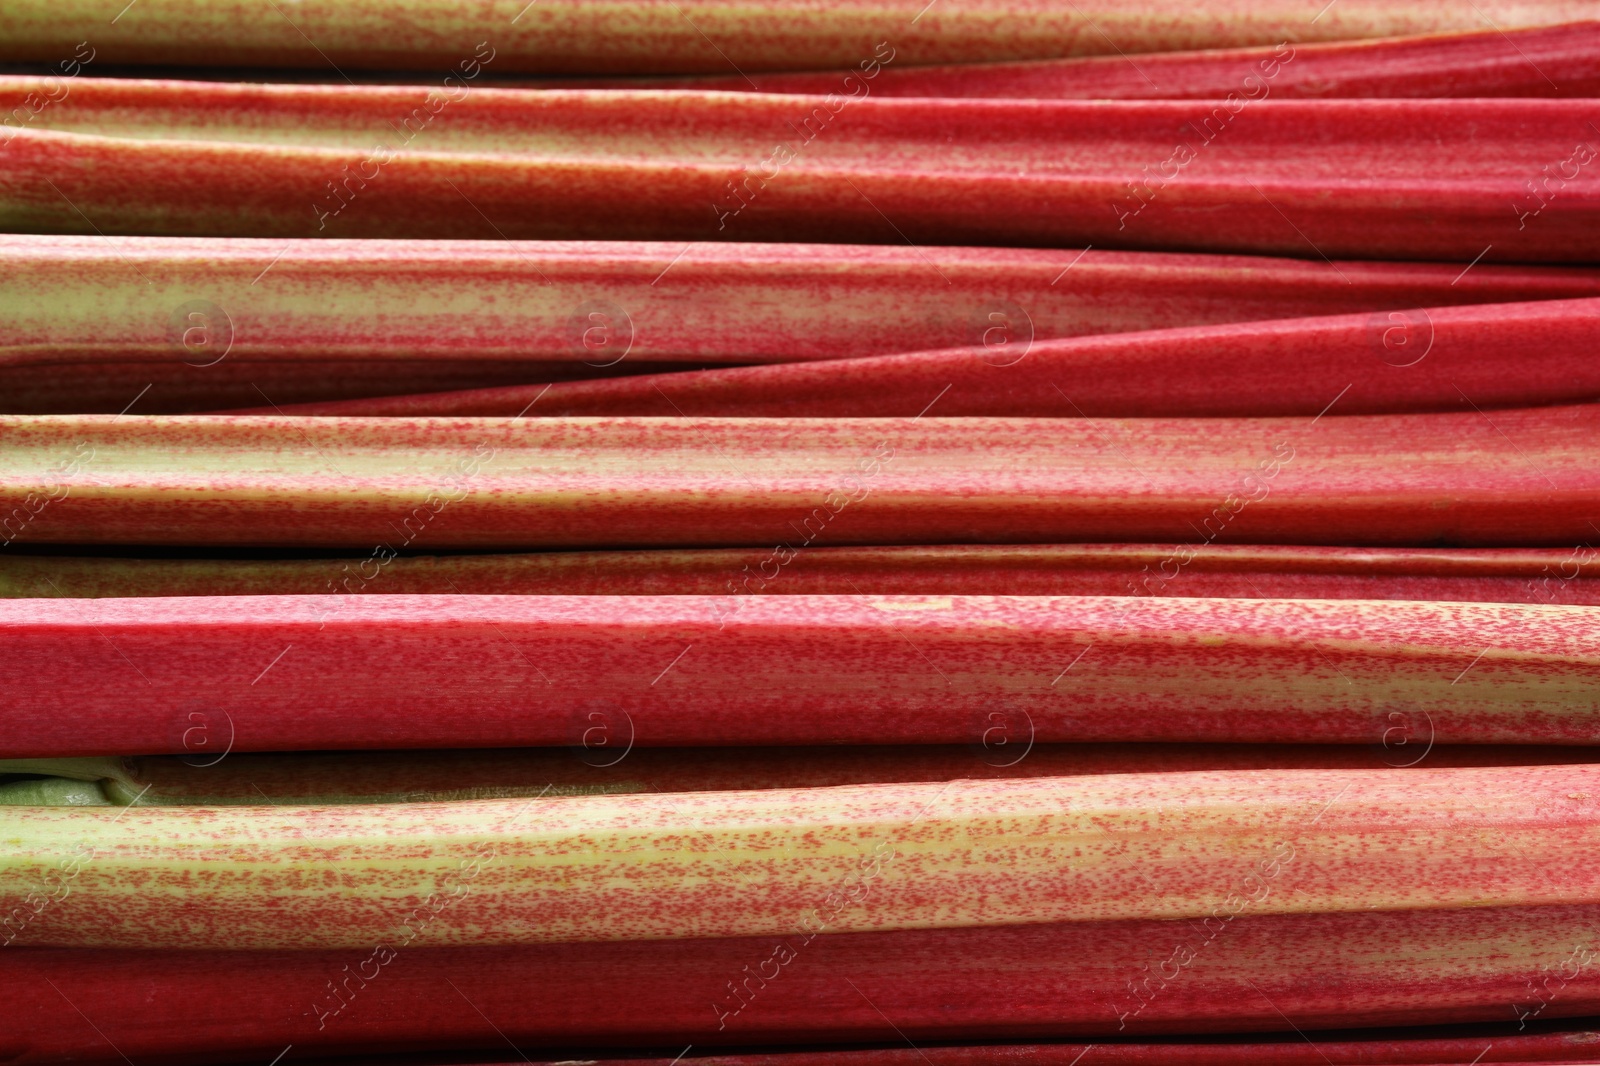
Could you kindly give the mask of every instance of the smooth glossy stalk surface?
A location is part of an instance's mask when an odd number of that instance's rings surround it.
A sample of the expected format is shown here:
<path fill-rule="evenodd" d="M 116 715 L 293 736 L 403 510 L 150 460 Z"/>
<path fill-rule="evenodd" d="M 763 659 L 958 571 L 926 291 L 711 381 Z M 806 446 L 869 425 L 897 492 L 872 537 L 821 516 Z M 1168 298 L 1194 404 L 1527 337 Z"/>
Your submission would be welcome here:
<path fill-rule="evenodd" d="M 98 236 L 0 235 L 0 407 L 15 413 L 122 413 L 159 413 L 296 403 L 730 364 L 830 359 L 1009 342 L 1013 354 L 1031 340 L 1242 321 L 1478 303 L 1600 297 L 1600 270 L 1479 265 L 1465 273 L 1450 264 L 1354 262 L 1116 251 L 725 243 L 450 242 L 131 237 L 110 245 Z"/>
<path fill-rule="evenodd" d="M 292 237 L 553 238 L 1096 246 L 1344 258 L 1428 259 L 1459 262 L 1592 262 L 1600 223 L 1600 186 L 1587 178 L 1600 163 L 1600 138 L 1585 100 L 1064 101 L 796 96 L 714 92 L 462 89 L 455 101 L 420 87 L 268 85 L 86 79 L 15 132 L 0 159 L 0 226 L 34 232 Z M 45 91 L 43 83 L 0 79 L 0 92 Z"/>
<path fill-rule="evenodd" d="M 1600 502 L 1600 405 L 1413 415 L 1330 417 L 1337 393 L 1298 418 L 1137 420 L 992 418 L 794 419 L 614 418 L 429 419 L 278 417 L 0 416 L 0 534 L 6 542 L 354 548 L 372 555 L 360 576 L 368 579 L 401 550 L 771 545 L 779 569 L 811 545 L 1100 541 L 1214 541 L 1361 545 L 1570 546 L 1590 543 Z"/>
<path fill-rule="evenodd" d="M 7 9 L 10 20 L 0 59 L 51 62 L 90 55 L 93 62 L 310 67 L 332 80 L 341 69 L 426 70 L 468 81 L 488 71 L 544 71 L 564 74 L 751 71 L 855 66 L 886 45 L 897 62 L 926 64 L 1217 47 L 1295 40 L 1330 40 L 1482 28 L 1485 20 L 1504 28 L 1595 18 L 1597 5 L 1586 0 L 1347 0 L 1322 13 L 1316 0 L 1215 0 L 1199 8 L 1180 0 L 1088 0 L 1064 7 L 1045 0 L 987 0 L 922 9 L 875 0 L 837 0 L 807 5 L 785 0 L 690 0 L 677 6 L 644 0 L 600 6 L 576 0 L 545 0 L 532 9 L 522 0 L 498 0 L 469 7 L 438 6 L 417 0 L 299 0 L 291 13 L 267 20 L 239 1 L 147 0 L 129 12 L 106 0 L 17 0 Z M 93 52 L 80 51 L 85 38 L 93 43 Z"/>
<path fill-rule="evenodd" d="M 280 407 L 282 413 L 337 415 L 574 415 L 861 417 L 898 415 L 938 391 L 941 416 L 1123 417 L 1292 415 L 1314 407 L 1322 397 L 1337 395 L 1343 415 L 1586 402 L 1600 395 L 1600 368 L 1590 354 L 1600 345 L 1600 299 L 1436 308 L 1218 325 L 1056 340 L 1038 340 L 1024 310 L 1002 315 L 978 345 L 958 349 L 810 363 L 761 366 Z"/>
<path fill-rule="evenodd" d="M 1229 93 L 1261 95 L 1261 83 L 1271 81 L 1266 94 L 1280 98 L 1592 97 L 1600 88 L 1600 22 L 1578 22 L 1506 32 L 1477 26 L 1472 32 L 1309 44 L 1300 35 L 1260 48 L 1170 52 L 1141 56 L 1133 63 L 1120 56 L 1004 63 L 884 67 L 873 82 L 872 91 L 879 96 L 1008 97 L 1078 99 L 1225 99 Z M 592 86 L 690 88 L 787 93 L 824 93 L 841 91 L 841 72 L 759 74 L 747 80 L 736 75 L 580 82 Z"/>

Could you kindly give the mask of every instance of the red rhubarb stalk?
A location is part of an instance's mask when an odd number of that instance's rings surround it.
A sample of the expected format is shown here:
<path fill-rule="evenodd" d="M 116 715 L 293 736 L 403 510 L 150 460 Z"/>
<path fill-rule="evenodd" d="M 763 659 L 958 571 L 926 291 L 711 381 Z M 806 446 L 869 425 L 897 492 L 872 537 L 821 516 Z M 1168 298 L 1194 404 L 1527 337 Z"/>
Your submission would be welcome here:
<path fill-rule="evenodd" d="M 1590 355 L 1600 344 L 1600 299 L 1449 307 L 1196 327 L 1058 340 L 1035 340 L 1025 335 L 1025 311 L 1012 327 L 996 326 L 988 343 L 950 350 L 798 364 L 786 364 L 314 404 L 282 409 L 284 413 L 332 415 L 653 415 L 833 417 L 891 416 L 913 410 L 937 393 L 939 414 L 1056 417 L 1267 416 L 1299 414 L 1338 394 L 1342 414 L 1396 412 L 1584 402 L 1600 395 L 1600 366 Z"/>
<path fill-rule="evenodd" d="M 1061 98 L 1065 99 L 1225 99 L 1231 92 L 1239 97 L 1340 98 L 1584 97 L 1600 94 L 1600 22 L 1579 22 L 1507 32 L 1478 28 L 1474 32 L 1306 44 L 1300 35 L 1259 48 L 1160 53 L 1140 57 L 1133 63 L 1120 56 L 1002 63 L 883 67 L 872 83 L 872 93 L 881 96 Z M 581 87 L 686 88 L 801 94 L 841 92 L 841 71 L 759 74 L 747 79 L 732 75 L 652 80 L 581 81 Z"/>
<path fill-rule="evenodd" d="M 279 952 L 96 950 L 89 966 L 81 950 L 0 949 L 0 972 L 11 995 L 6 1047 L 22 1065 L 106 1057 L 109 1040 L 135 1061 L 160 1061 L 185 1052 L 263 1060 L 289 1044 L 305 1054 L 475 1048 L 503 1055 L 505 1036 L 524 1050 L 581 1046 L 748 1045 L 752 1043 L 1016 1040 L 1087 1037 L 1097 1044 L 1177 1033 L 1285 1032 L 1285 1014 L 1302 1030 L 1468 1021 L 1500 1022 L 1512 1049 L 1520 1013 L 1539 1022 L 1600 1012 L 1593 980 L 1558 980 L 1592 952 L 1600 908 L 1588 906 L 1288 915 L 1257 915 L 1239 896 L 1256 856 L 1241 855 L 1232 871 L 1209 887 L 1219 916 L 1203 922 L 1130 921 L 810 936 L 798 927 L 779 937 L 451 949 L 402 947 L 407 910 L 391 915 L 394 933 L 357 949 Z M 1204 1058 L 1154 1058 L 1162 1066 L 1217 1066 L 1236 1062 L 1225 1042 Z M 1568 1051 L 1558 1035 L 1547 1058 L 1589 1061 L 1594 1037 L 1582 1035 Z M 1464 1039 L 1442 1061 L 1468 1063 L 1490 1039 L 1469 1046 Z M 35 919 L 42 926 L 84 901 L 68 898 Z M 1328 1052 L 1334 1063 L 1384 1062 L 1370 1059 Z M 434 922 L 453 923 L 458 915 L 445 909 Z M 1310 1056 L 1287 1060 L 1297 1066 L 1322 1063 Z M 829 888 L 807 905 L 823 908 Z M 1048 1064 L 1070 1066 L 1070 1054 Z"/>
<path fill-rule="evenodd" d="M 818 539 L 834 545 L 961 542 L 1150 541 L 1238 542 L 1565 547 L 1591 542 L 1600 494 L 1600 405 L 1436 414 L 1330 417 L 1337 393 L 1298 418 L 1141 420 L 905 417 L 896 419 L 426 419 L 158 416 L 0 416 L 0 529 L 8 542 L 318 546 L 372 552 L 372 573 L 403 549 L 772 545 L 778 570 Z"/>
<path fill-rule="evenodd" d="M 378 569 L 361 557 L 277 560 L 140 558 L 0 554 L 0 597 L 132 597 L 348 593 L 381 594 L 693 595 L 770 594 L 1064 595 L 1469 601 L 1600 606 L 1595 570 L 1600 553 L 1591 539 L 1570 549 L 1375 549 L 1207 544 L 1135 545 L 943 545 L 916 547 L 811 547 L 772 577 L 772 549 L 705 549 L 395 557 Z"/>
<path fill-rule="evenodd" d="M 454 242 L 128 238 L 111 247 L 98 237 L 0 235 L 0 402 L 9 413 L 119 413 L 148 385 L 132 413 L 278 404 L 533 381 L 714 364 L 835 359 L 983 343 L 1025 345 L 1029 340 L 1241 321 L 1477 303 L 1600 297 L 1600 270 L 1479 265 L 1465 273 L 1450 264 L 1304 261 L 1250 257 L 1104 251 L 716 243 L 683 244 L 466 241 Z"/>
<path fill-rule="evenodd" d="M 247 85 L 87 80 L 16 133 L 0 159 L 0 224 L 15 230 L 94 233 L 175 234 L 251 236 L 832 240 L 928 244 L 1090 245 L 1315 256 L 1523 262 L 1590 262 L 1600 216 L 1600 184 L 1582 178 L 1600 163 L 1591 105 L 1582 100 L 1086 101 L 888 99 L 695 92 L 478 89 L 432 117 L 420 87 Z M 424 123 L 414 135 L 390 136 L 415 112 Z M 1432 176 L 1438 158 L 1453 159 L 1448 180 Z M 36 83 L 12 77 L 0 90 L 24 92 Z"/>
<path fill-rule="evenodd" d="M 346 358 L 334 356 L 312 359 L 226 357 L 220 361 L 174 344 L 165 359 L 0 359 L 0 411 L 7 413 L 189 413 L 260 406 L 268 411 L 293 405 L 447 390 L 454 392 L 583 378 L 702 369 L 706 363 L 623 363 L 595 368 L 579 362 L 546 360 Z M 184 330 L 194 336 L 207 327 L 193 324 Z"/>
<path fill-rule="evenodd" d="M 919 1066 L 1022 1066 L 1176 1066 L 1408 1066 L 1412 1064 L 1514 1063 L 1530 1066 L 1561 1062 L 1590 1062 L 1600 1048 L 1600 1032 L 1581 1027 L 1511 1034 L 1505 1027 L 1496 1026 L 1477 1035 L 1439 1035 L 1419 1033 L 1343 1033 L 1330 1040 L 1327 1034 L 1281 1040 L 1260 1037 L 1233 1042 L 1220 1037 L 1204 1043 L 1185 1043 L 1179 1038 L 1159 1043 L 1134 1042 L 1021 1044 L 991 1043 L 956 1045 L 922 1044 L 915 1046 L 702 1053 L 693 1057 L 693 1066 Z M 670 1066 L 672 1056 L 640 1056 L 604 1059 L 608 1066 Z M 549 1059 L 534 1059 L 536 1066 L 561 1066 Z"/>
<path fill-rule="evenodd" d="M 880 42 L 894 42 L 887 54 L 900 63 L 921 64 L 1211 48 L 1295 40 L 1331 40 L 1481 29 L 1486 20 L 1505 29 L 1595 17 L 1595 4 L 1582 0 L 1347 0 L 1322 13 L 1314 0 L 1222 0 L 1197 9 L 1181 0 L 1088 0 L 1064 7 L 1046 0 L 985 0 L 920 11 L 869 0 L 837 0 L 800 7 L 780 0 L 692 0 L 679 7 L 642 2 L 600 7 L 577 0 L 544 0 L 533 14 L 515 0 L 459 9 L 412 0 L 310 1 L 297 3 L 293 16 L 240 26 L 200 0 L 155 0 L 127 13 L 98 0 L 22 0 L 8 7 L 8 32 L 0 48 L 0 60 L 53 62 L 71 54 L 86 37 L 95 43 L 97 62 L 310 67 L 331 78 L 334 69 L 439 70 L 466 85 L 486 71 L 661 73 L 786 70 L 856 65 L 871 58 Z"/>
<path fill-rule="evenodd" d="M 33 758 L 146 753 L 196 754 L 195 727 L 212 751 L 583 745 L 598 737 L 611 746 L 982 743 L 997 715 L 1007 734 L 1043 743 L 1089 741 L 1384 743 L 1401 736 L 1441 743 L 1594 744 L 1600 741 L 1595 695 L 1600 666 L 1600 611 L 1586 607 L 1414 602 L 1010 597 L 503 597 L 449 596 L 312 596 L 0 601 L 0 627 L 8 653 L 0 663 L 0 758 Z M 51 701 L 37 700 L 28 678 L 52 677 Z"/>

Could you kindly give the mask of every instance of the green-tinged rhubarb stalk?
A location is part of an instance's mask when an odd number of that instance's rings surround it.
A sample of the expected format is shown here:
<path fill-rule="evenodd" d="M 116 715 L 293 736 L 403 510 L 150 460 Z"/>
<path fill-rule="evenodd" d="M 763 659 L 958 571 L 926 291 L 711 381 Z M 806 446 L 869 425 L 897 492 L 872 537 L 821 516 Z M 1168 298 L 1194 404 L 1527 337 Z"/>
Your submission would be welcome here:
<path fill-rule="evenodd" d="M 224 949 L 370 947 L 392 931 L 396 917 L 449 887 L 452 914 L 417 931 L 419 946 L 784 935 L 813 902 L 857 880 L 877 883 L 834 919 L 834 932 L 1149 919 L 1203 920 L 1215 905 L 1216 885 L 1243 876 L 1257 915 L 1600 903 L 1600 773 L 1590 766 L 1385 771 L 1240 771 L 877 785 L 816 789 L 333 807 L 143 808 L 0 808 L 0 896 L 19 897 L 77 846 L 92 853 L 72 879 L 73 906 L 62 906 L 28 938 L 33 945 Z"/>
<path fill-rule="evenodd" d="M 1600 498 L 1600 405 L 1412 415 L 1331 417 L 1337 393 L 1296 419 L 1063 419 L 926 417 L 838 419 L 593 418 L 419 419 L 213 416 L 0 416 L 0 531 L 6 543 L 273 545 L 371 550 L 373 571 L 404 549 L 777 545 L 777 567 L 817 540 L 836 545 L 974 542 L 1169 541 L 1561 547 L 1589 543 Z"/>
<path fill-rule="evenodd" d="M 396 556 L 379 565 L 364 556 L 312 559 L 173 558 L 0 553 L 0 598 L 73 598 L 338 594 L 690 595 L 747 594 L 1091 595 L 1327 599 L 1378 599 L 1600 605 L 1594 537 L 1568 548 L 1458 549 L 1319 547 L 1206 543 L 1201 540 L 1163 545 L 948 545 L 880 547 L 809 547 L 780 566 L 772 548 L 554 552 L 515 554 Z"/>
<path fill-rule="evenodd" d="M 884 67 L 873 80 L 872 91 L 879 96 L 1071 98 L 1084 99 L 1182 99 L 1341 98 L 1592 96 L 1600 89 L 1600 23 L 1590 21 L 1504 32 L 1480 27 L 1471 32 L 1306 44 L 1300 34 L 1261 48 L 1171 52 L 1142 56 L 1134 64 L 1121 56 L 1023 62 Z M 839 92 L 840 71 L 679 78 L 581 81 L 583 87 L 686 88 L 805 94 Z M 575 87 L 571 81 L 551 82 L 550 87 Z"/>
<path fill-rule="evenodd" d="M 35 232 L 291 237 L 538 238 L 783 241 L 1117 247 L 1351 258 L 1590 263 L 1600 221 L 1600 186 L 1566 177 L 1587 172 L 1600 154 L 1586 100 L 1099 101 L 893 98 L 705 92 L 477 89 L 451 100 L 419 87 L 268 85 L 86 79 L 11 135 L 0 161 L 0 227 Z M 0 78 L 0 93 L 45 92 L 45 79 Z M 1437 176 L 1440 158 L 1452 160 L 1448 177 Z"/>
<path fill-rule="evenodd" d="M 985 743 L 995 733 L 1047 743 L 1121 741 L 1379 744 L 1400 736 L 1447 744 L 1595 744 L 1600 741 L 1600 608 L 1394 601 L 1066 597 L 862 596 L 400 596 L 0 600 L 0 758 L 172 753 L 209 763 L 232 751 L 579 746 L 606 762 L 632 746 Z"/>
<path fill-rule="evenodd" d="M 1044 0 L 985 0 L 922 9 L 875 0 L 838 0 L 802 5 L 782 0 L 688 0 L 678 7 L 642 2 L 598 6 L 578 0 L 544 0 L 532 11 L 523 0 L 496 0 L 469 7 L 436 6 L 417 0 L 299 0 L 291 18 L 258 19 L 254 8 L 190 0 L 147 0 L 128 12 L 112 0 L 13 0 L 0 59 L 53 62 L 71 57 L 87 37 L 94 62 L 312 67 L 331 77 L 330 69 L 438 70 L 462 85 L 488 71 L 659 73 L 850 67 L 872 56 L 878 42 L 892 41 L 897 62 L 926 64 L 1222 47 L 1292 40 L 1335 40 L 1482 28 L 1485 21 L 1506 28 L 1594 18 L 1596 6 L 1584 0 L 1346 0 L 1321 13 L 1315 0 L 1215 0 L 1201 9 L 1179 0 L 1088 0 L 1063 6 Z"/>
<path fill-rule="evenodd" d="M 652 749 L 624 746 L 627 738 L 606 736 L 597 719 L 571 748 L 277 753 L 210 752 L 196 742 L 193 754 L 120 759 L 0 760 L 0 788 L 10 774 L 57 782 L 64 803 L 81 794 L 118 806 L 195 806 L 328 805 L 803 788 L 911 782 L 1215 770 L 1423 768 L 1587 763 L 1597 758 L 1588 748 L 1565 746 L 1438 745 L 1424 732 L 1420 716 L 1408 727 L 1389 729 L 1372 745 L 1090 744 L 1034 744 L 1028 719 L 1012 710 L 988 717 L 974 743 L 965 746 L 769 747 Z M 18 789 L 0 802 L 61 806 L 54 795 Z M 95 784 L 102 792 L 69 790 L 65 785 Z"/>
<path fill-rule="evenodd" d="M 1334 272 L 1322 261 L 1136 252 L 935 247 L 612 243 L 128 238 L 111 247 L 98 237 L 0 235 L 0 408 L 15 413 L 122 413 L 162 413 L 297 403 L 712 365 L 833 359 L 981 344 L 1016 352 L 1033 340 L 1244 321 L 1477 303 L 1600 297 L 1600 270 L 1479 265 L 1465 274 L 1453 264 L 1340 262 Z"/>

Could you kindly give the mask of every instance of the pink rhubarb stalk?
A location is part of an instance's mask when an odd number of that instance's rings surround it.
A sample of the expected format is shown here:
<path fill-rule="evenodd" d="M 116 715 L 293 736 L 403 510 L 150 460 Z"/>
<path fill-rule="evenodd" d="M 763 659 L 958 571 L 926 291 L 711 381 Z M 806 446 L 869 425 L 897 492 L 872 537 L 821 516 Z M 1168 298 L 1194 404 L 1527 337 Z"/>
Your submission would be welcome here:
<path fill-rule="evenodd" d="M 771 548 L 569 552 L 499 555 L 398 556 L 379 568 L 362 557 L 270 560 L 75 556 L 0 553 L 0 597 L 131 597 L 312 594 L 718 595 L 773 594 L 1063 595 L 1467 601 L 1600 606 L 1600 583 L 1594 579 L 1600 553 L 1592 538 L 1569 549 L 1384 549 L 1216 544 L 1124 545 L 942 545 L 911 547 L 814 547 L 780 568 Z"/>
<path fill-rule="evenodd" d="M 203 752 L 435 747 L 747 745 L 985 743 L 997 718 L 1006 736 L 1044 743 L 1091 741 L 1388 743 L 1404 736 L 1426 743 L 1593 744 L 1600 742 L 1600 611 L 1586 607 L 1392 601 L 1147 599 L 1099 597 L 519 597 L 449 596 L 312 596 L 0 601 L 0 629 L 8 653 L 0 662 L 0 758 L 33 758 L 125 754 Z M 39 677 L 50 678 L 51 700 L 35 695 Z"/>
<path fill-rule="evenodd" d="M 1225 47 L 1293 40 L 1332 40 L 1481 29 L 1485 22 L 1509 29 L 1595 17 L 1595 5 L 1585 0 L 1346 0 L 1321 13 L 1313 0 L 1222 0 L 1198 9 L 1182 0 L 1087 0 L 1064 7 L 1049 0 L 981 0 L 917 11 L 875 0 L 837 0 L 801 6 L 779 0 L 690 0 L 680 7 L 644 2 L 599 7 L 581 0 L 544 0 L 534 12 L 516 0 L 458 9 L 414 0 L 301 0 L 293 16 L 241 25 L 201 0 L 153 0 L 126 14 L 101 0 L 15 0 L 10 6 L 0 60 L 56 62 L 90 39 L 96 62 L 311 67 L 330 79 L 338 69 L 439 70 L 466 85 L 486 71 L 545 71 L 565 74 L 711 72 L 853 67 L 886 45 L 897 63 L 922 64 Z"/>
<path fill-rule="evenodd" d="M 0 226 L 29 231 L 300 237 L 703 239 L 1128 247 L 1309 256 L 1523 262 L 1590 262 L 1600 223 L 1600 185 L 1589 179 L 1600 158 L 1590 103 L 1580 100 L 1062 101 L 791 96 L 705 92 L 481 89 L 434 109 L 421 87 L 263 85 L 88 79 L 13 134 L 0 160 Z M 42 80 L 0 79 L 0 92 L 44 91 Z"/>
<path fill-rule="evenodd" d="M 1305 44 L 1299 34 L 1268 47 L 1164 53 L 1142 56 L 1132 63 L 1120 56 L 1004 63 L 883 67 L 871 84 L 878 96 L 975 97 L 1018 97 L 1048 99 L 1226 99 L 1230 93 L 1239 98 L 1420 98 L 1593 96 L 1600 92 L 1600 23 L 1590 21 L 1504 32 L 1480 28 L 1472 32 Z M 748 80 L 737 75 L 579 82 L 583 86 L 627 88 L 687 88 L 803 94 L 848 91 L 838 70 L 821 72 L 757 74 Z"/>
<path fill-rule="evenodd" d="M 134 414 L 271 405 L 710 365 L 832 359 L 983 343 L 1020 346 L 1037 339 L 1264 319 L 1474 303 L 1600 297 L 1600 270 L 1479 265 L 1466 273 L 1449 264 L 1297 261 L 1267 258 L 1107 251 L 717 243 L 683 244 L 466 241 L 457 242 L 129 238 L 110 246 L 98 237 L 2 235 L 0 247 L 0 405 L 14 413 L 120 413 L 138 395 Z"/>
<path fill-rule="evenodd" d="M 159 416 L 0 416 L 0 530 L 6 543 L 188 544 L 338 547 L 371 552 L 373 572 L 404 549 L 771 545 L 779 570 L 819 538 L 833 545 L 955 542 L 1166 541 L 1565 547 L 1590 543 L 1600 492 L 1600 405 L 1415 415 L 1329 417 L 1337 393 L 1296 418 L 1142 420 L 906 417 L 895 419 L 427 419 Z"/>
<path fill-rule="evenodd" d="M 998 326 L 988 342 L 957 349 L 863 358 L 343 401 L 283 408 L 284 413 L 338 415 L 652 415 L 835 417 L 890 416 L 913 410 L 937 393 L 939 414 L 1054 417 L 1268 416 L 1300 413 L 1337 394 L 1342 414 L 1396 412 L 1586 402 L 1600 395 L 1600 366 L 1590 355 L 1600 344 L 1600 299 L 1449 307 L 1208 326 L 1041 341 Z"/>
<path fill-rule="evenodd" d="M 266 952 L 0 948 L 0 974 L 11 996 L 6 1048 L 18 1065 L 105 1059 L 111 1041 L 134 1061 L 168 1061 L 185 1052 L 208 1062 L 224 1056 L 260 1062 L 292 1043 L 299 1054 L 472 1049 L 503 1055 L 507 1038 L 532 1057 L 536 1048 L 697 1046 L 838 1042 L 1040 1040 L 1078 1037 L 1081 1043 L 1144 1042 L 1163 1034 L 1285 1032 L 1285 1014 L 1320 1047 L 1318 1029 L 1470 1021 L 1495 1023 L 1513 1049 L 1520 1017 L 1545 1022 L 1600 1012 L 1592 974 L 1599 906 L 1571 906 L 1279 915 L 1256 914 L 1243 883 L 1262 856 L 1242 854 L 1207 889 L 1215 915 L 1198 922 L 1140 921 L 1011 926 L 833 935 L 792 924 L 773 937 L 468 948 L 405 947 L 410 907 L 393 914 L 382 940 L 352 949 Z M 1460 1066 L 1494 1043 L 1481 1062 L 1508 1061 L 1498 1038 L 1486 1038 L 1440 1059 Z M 1151 1058 L 1162 1066 L 1233 1066 L 1229 1043 L 1211 1047 L 1211 1058 Z M 1592 1035 L 1569 1047 L 1552 1037 L 1550 1059 L 1592 1061 Z M 42 928 L 85 901 L 68 897 L 34 919 Z M 829 887 L 794 911 L 794 923 L 814 909 L 830 916 Z M 1296 859 L 1268 886 L 1275 897 L 1292 891 Z M 1360 1057 L 1328 1051 L 1335 1064 L 1427 1061 Z M 458 923 L 471 895 L 431 920 L 440 925 Z M 1128 1061 L 1095 1049 L 1078 1066 Z M 277 916 L 281 928 L 303 920 L 305 911 L 292 906 Z M 1310 1056 L 1288 1059 L 1292 1066 L 1327 1066 Z M 159 917 L 169 923 L 183 913 L 174 904 Z M 724 898 L 718 884 L 708 892 L 707 907 Z M 1070 1066 L 1070 1054 L 1044 1063 Z"/>

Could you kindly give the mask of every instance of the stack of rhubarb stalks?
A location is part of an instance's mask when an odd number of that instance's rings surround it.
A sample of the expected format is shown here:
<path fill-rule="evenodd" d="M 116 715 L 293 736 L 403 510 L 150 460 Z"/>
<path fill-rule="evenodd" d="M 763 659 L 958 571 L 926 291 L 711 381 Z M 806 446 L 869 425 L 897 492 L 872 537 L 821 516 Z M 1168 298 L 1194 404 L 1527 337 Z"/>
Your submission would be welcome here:
<path fill-rule="evenodd" d="M 1600 0 L 629 0 L 281 0 L 0 0 L 0 1055 L 0 1063 L 332 1063 L 602 1060 L 641 1066 L 1278 1066 L 1600 1062 L 1600 27 Z"/>

